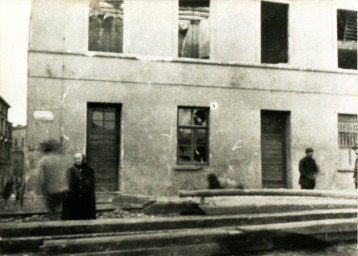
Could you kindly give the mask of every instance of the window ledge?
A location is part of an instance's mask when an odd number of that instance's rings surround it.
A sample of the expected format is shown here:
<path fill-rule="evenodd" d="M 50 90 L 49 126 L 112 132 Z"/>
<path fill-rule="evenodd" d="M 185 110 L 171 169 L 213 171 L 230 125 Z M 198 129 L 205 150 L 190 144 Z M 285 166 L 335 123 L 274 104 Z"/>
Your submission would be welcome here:
<path fill-rule="evenodd" d="M 337 169 L 337 172 L 342 173 L 352 173 L 355 172 L 351 169 Z"/>
<path fill-rule="evenodd" d="M 202 165 L 182 165 L 178 166 L 174 166 L 173 169 L 175 171 L 198 171 L 203 169 L 205 167 Z"/>

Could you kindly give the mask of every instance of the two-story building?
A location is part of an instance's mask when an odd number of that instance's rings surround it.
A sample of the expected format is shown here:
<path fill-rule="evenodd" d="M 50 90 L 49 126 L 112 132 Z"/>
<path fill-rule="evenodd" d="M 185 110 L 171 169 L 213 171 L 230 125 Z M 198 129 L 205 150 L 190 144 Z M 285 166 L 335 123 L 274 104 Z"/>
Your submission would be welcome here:
<path fill-rule="evenodd" d="M 0 192 L 2 191 L 7 181 L 10 177 L 11 165 L 11 156 L 12 136 L 12 129 L 11 131 L 12 124 L 8 120 L 8 110 L 10 106 L 0 95 Z"/>
<path fill-rule="evenodd" d="M 199 0 L 193 1 L 173 0 L 137 1 L 93 0 L 33 0 L 32 5 L 29 50 L 28 95 L 28 144 L 34 150 L 29 152 L 30 167 L 34 168 L 40 156 L 39 146 L 42 141 L 53 138 L 62 143 L 65 157 L 71 159 L 76 151 L 86 153 L 89 162 L 95 169 L 97 190 L 156 195 L 174 195 L 180 189 L 199 189 L 207 187 L 206 176 L 211 173 L 232 178 L 245 188 L 298 188 L 298 163 L 307 147 L 313 147 L 321 170 L 317 183 L 317 189 L 354 189 L 352 171 L 355 157 L 350 148 L 357 143 L 358 86 L 357 81 L 357 2 L 349 0 L 270 0 Z"/>

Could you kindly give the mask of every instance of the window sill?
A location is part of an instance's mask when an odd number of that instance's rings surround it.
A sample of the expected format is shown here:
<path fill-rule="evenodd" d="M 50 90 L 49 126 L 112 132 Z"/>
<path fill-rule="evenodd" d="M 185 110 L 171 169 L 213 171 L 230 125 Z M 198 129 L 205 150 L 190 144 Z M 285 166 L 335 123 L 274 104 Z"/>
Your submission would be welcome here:
<path fill-rule="evenodd" d="M 337 172 L 342 173 L 352 173 L 355 172 L 351 169 L 337 169 Z"/>
<path fill-rule="evenodd" d="M 204 166 L 202 165 L 181 165 L 177 166 L 174 166 L 173 169 L 175 171 L 198 171 L 203 170 Z"/>

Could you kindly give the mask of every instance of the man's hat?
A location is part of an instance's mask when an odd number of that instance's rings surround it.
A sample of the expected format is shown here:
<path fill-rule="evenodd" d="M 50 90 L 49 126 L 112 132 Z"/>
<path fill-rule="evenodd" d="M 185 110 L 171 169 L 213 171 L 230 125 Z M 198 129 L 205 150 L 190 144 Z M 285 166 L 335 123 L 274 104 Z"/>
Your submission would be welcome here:
<path fill-rule="evenodd" d="M 311 148 L 307 148 L 305 151 L 307 153 L 315 151 Z"/>

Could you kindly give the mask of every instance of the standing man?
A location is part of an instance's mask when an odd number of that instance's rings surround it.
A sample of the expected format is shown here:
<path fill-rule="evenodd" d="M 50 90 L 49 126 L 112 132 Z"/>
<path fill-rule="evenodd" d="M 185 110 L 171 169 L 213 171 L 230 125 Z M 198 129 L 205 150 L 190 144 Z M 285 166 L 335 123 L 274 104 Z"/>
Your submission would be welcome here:
<path fill-rule="evenodd" d="M 301 189 L 314 189 L 316 184 L 316 178 L 318 171 L 319 173 L 319 168 L 316 162 L 313 158 L 313 150 L 312 148 L 308 148 L 305 150 L 306 156 L 300 160 L 299 165 L 299 170 L 300 174 L 299 183 L 301 185 Z"/>

